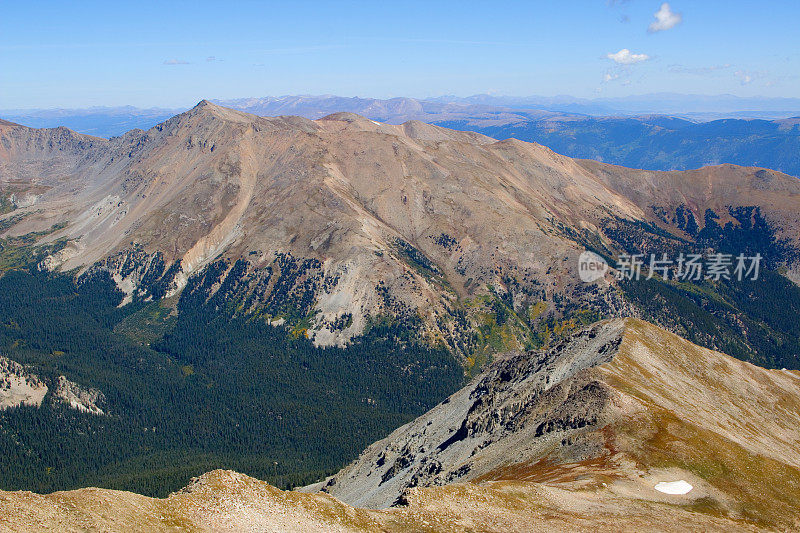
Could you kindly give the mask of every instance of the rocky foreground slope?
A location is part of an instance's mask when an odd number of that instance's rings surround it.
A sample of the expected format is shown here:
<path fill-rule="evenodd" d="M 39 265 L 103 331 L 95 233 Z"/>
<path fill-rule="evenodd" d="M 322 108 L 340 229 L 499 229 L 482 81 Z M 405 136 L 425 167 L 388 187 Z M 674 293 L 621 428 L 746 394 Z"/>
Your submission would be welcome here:
<path fill-rule="evenodd" d="M 24 492 L 0 492 L 0 527 L 11 531 L 64 530 L 196 531 L 526 531 L 595 531 L 599 529 L 679 531 L 694 530 L 723 531 L 796 530 L 800 523 L 800 374 L 792 371 L 766 370 L 697 346 L 640 320 L 611 320 L 592 326 L 546 352 L 508 354 L 439 406 L 366 449 L 356 461 L 325 482 L 301 492 L 283 492 L 257 480 L 232 472 L 212 471 L 166 499 L 152 499 L 125 492 L 89 489 L 41 495 Z"/>
<path fill-rule="evenodd" d="M 587 476 L 603 481 L 612 490 L 630 494 L 649 494 L 656 481 L 685 480 L 694 486 L 687 501 L 705 497 L 710 508 L 742 518 L 759 519 L 765 511 L 799 517 L 796 500 L 800 470 L 800 373 L 766 370 L 699 347 L 647 323 L 630 319 L 600 322 L 544 352 L 513 354 L 495 363 L 469 385 L 421 417 L 366 449 L 358 459 L 322 485 L 322 489 L 353 505 L 380 508 L 402 501 L 408 487 L 449 484 L 455 481 L 526 480 L 589 483 Z"/>

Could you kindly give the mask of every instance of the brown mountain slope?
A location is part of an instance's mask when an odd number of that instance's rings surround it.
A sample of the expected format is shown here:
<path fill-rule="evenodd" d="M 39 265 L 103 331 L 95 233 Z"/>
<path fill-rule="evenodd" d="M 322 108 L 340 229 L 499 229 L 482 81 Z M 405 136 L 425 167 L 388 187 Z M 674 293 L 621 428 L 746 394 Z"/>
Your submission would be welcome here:
<path fill-rule="evenodd" d="M 500 142 L 472 133 L 458 132 L 417 122 L 389 126 L 343 112 L 315 121 L 297 117 L 263 118 L 204 102 L 146 132 L 133 131 L 107 142 L 62 130 L 34 130 L 14 125 L 0 125 L 0 192 L 17 207 L 0 220 L 5 236 L 47 231 L 56 223 L 66 223 L 40 242 L 70 241 L 45 262 L 51 268 L 107 269 L 129 297 L 169 295 L 183 289 L 189 278 L 214 261 L 225 261 L 203 288 L 213 292 L 232 271 L 236 276 L 227 284 L 244 311 L 309 324 L 308 334 L 319 345 L 340 344 L 363 332 L 370 320 L 385 315 L 423 321 L 425 335 L 466 354 L 471 352 L 472 326 L 480 325 L 489 303 L 501 295 L 516 313 L 531 314 L 538 304 L 557 314 L 580 310 L 616 315 L 625 305 L 607 281 L 588 288 L 575 279 L 575 262 L 586 241 L 613 246 L 606 229 L 610 220 L 652 223 L 678 235 L 686 235 L 661 213 L 685 203 L 702 227 L 705 208 L 749 206 L 756 200 L 767 220 L 795 245 L 800 199 L 800 181 L 779 173 L 725 166 L 684 173 L 647 173 L 565 158 L 540 145 L 512 140 Z M 506 347 L 522 347 L 514 319 L 500 328 Z M 274 288 L 288 284 L 291 288 L 275 296 Z M 791 277 L 797 273 L 796 261 L 786 270 Z"/>
<path fill-rule="evenodd" d="M 513 355 L 492 365 L 472 383 L 423 416 L 369 447 L 359 458 L 321 486 L 324 490 L 350 504 L 381 508 L 405 499 L 407 488 L 443 485 L 457 481 L 534 481 L 571 489 L 608 491 L 614 495 L 664 501 L 767 527 L 798 527 L 800 523 L 800 376 L 797 372 L 766 370 L 690 343 L 649 323 L 631 319 L 599 323 L 546 352 Z M 685 480 L 694 487 L 686 495 L 666 496 L 654 490 L 655 483 Z"/>
<path fill-rule="evenodd" d="M 10 531 L 69 530 L 191 531 L 527 531 L 596 531 L 605 527 L 617 531 L 722 531 L 795 530 L 800 524 L 800 373 L 766 370 L 699 347 L 647 323 L 631 319 L 607 321 L 588 328 L 546 352 L 507 355 L 447 401 L 364 451 L 361 457 L 326 483 L 326 493 L 285 492 L 243 475 L 215 470 L 166 499 L 153 499 L 118 491 L 87 489 L 43 495 L 20 492 L 0 492 L 0 527 Z M 659 483 L 682 481 L 692 486 L 685 494 L 667 494 Z M 350 506 L 384 507 L 401 496 L 400 505 L 380 511 Z"/>
<path fill-rule="evenodd" d="M 588 170 L 610 188 L 618 192 L 646 211 L 649 206 L 658 206 L 669 212 L 681 205 L 687 206 L 694 214 L 700 226 L 704 225 L 704 213 L 706 209 L 711 209 L 721 216 L 719 223 L 723 225 L 728 222 L 738 223 L 729 213 L 727 208 L 748 205 L 760 206 L 775 224 L 778 236 L 796 242 L 798 238 L 797 228 L 800 224 L 800 214 L 795 207 L 798 197 L 797 180 L 773 170 L 738 166 L 730 164 L 706 167 L 697 170 L 661 172 L 630 169 L 589 160 L 580 160 L 579 164 Z"/>

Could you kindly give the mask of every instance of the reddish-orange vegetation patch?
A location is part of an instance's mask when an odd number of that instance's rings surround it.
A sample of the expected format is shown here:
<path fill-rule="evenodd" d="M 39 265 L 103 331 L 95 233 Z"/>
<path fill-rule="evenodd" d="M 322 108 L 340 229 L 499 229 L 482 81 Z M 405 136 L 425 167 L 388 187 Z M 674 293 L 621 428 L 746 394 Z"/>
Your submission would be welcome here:
<path fill-rule="evenodd" d="M 587 475 L 601 476 L 608 478 L 621 478 L 616 472 L 616 467 L 611 461 L 610 455 L 604 454 L 602 456 L 573 463 L 560 464 L 550 459 L 545 458 L 533 463 L 520 463 L 499 467 L 471 481 L 477 483 L 488 481 L 526 481 L 542 483 L 546 482 L 559 483 L 573 482 Z"/>

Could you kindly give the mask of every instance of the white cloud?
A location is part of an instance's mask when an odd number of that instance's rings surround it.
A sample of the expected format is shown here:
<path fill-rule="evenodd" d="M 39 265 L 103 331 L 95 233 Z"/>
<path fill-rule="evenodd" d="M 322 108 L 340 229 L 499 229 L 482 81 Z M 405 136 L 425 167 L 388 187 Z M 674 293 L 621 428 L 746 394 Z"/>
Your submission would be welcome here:
<path fill-rule="evenodd" d="M 661 6 L 659 10 L 654 15 L 656 20 L 651 23 L 648 28 L 648 31 L 652 33 L 671 29 L 681 23 L 682 19 L 682 15 L 679 13 L 673 12 L 669 4 L 665 2 Z"/>
<path fill-rule="evenodd" d="M 217 60 L 215 56 L 209 56 L 206 58 L 206 62 L 213 62 Z"/>
<path fill-rule="evenodd" d="M 175 65 L 187 65 L 190 63 L 188 62 L 183 60 L 175 59 L 164 60 L 163 64 L 172 66 Z"/>
<path fill-rule="evenodd" d="M 604 78 L 603 81 L 605 82 L 609 82 L 617 79 L 621 76 L 617 73 L 607 72 L 604 74 Z"/>
<path fill-rule="evenodd" d="M 633 53 L 628 49 L 624 48 L 615 53 L 611 53 L 607 54 L 607 58 L 618 64 L 625 65 L 629 65 L 645 61 L 649 59 L 649 56 L 645 54 L 639 54 Z"/>

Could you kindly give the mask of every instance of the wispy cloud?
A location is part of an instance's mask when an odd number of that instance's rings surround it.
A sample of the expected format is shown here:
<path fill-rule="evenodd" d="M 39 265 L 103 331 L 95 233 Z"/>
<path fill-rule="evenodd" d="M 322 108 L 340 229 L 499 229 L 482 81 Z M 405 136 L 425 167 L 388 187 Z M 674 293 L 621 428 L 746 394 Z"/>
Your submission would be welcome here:
<path fill-rule="evenodd" d="M 759 77 L 761 77 L 761 73 L 758 73 L 741 70 L 737 70 L 734 74 L 734 77 L 740 81 L 741 85 L 745 85 L 749 84 Z"/>
<path fill-rule="evenodd" d="M 665 2 L 661 5 L 659 10 L 654 15 L 656 20 L 651 23 L 648 28 L 648 32 L 653 33 L 668 30 L 673 28 L 682 22 L 682 15 L 679 13 L 673 12 L 669 4 Z"/>
<path fill-rule="evenodd" d="M 176 59 L 168 59 L 170 60 L 166 60 L 162 63 L 165 65 L 173 66 L 178 65 L 186 65 L 190 64 L 190 63 L 184 60 Z"/>
<path fill-rule="evenodd" d="M 615 8 L 626 9 L 629 2 L 628 0 L 607 0 L 608 7 L 613 9 Z M 624 24 L 630 22 L 630 18 L 626 13 L 621 13 L 619 17 L 619 22 Z"/>
<path fill-rule="evenodd" d="M 606 57 L 618 64 L 623 65 L 630 65 L 642 62 L 647 60 L 650 58 L 647 54 L 639 53 L 632 53 L 628 48 L 624 48 L 615 53 L 609 53 Z"/>
<path fill-rule="evenodd" d="M 674 73 L 687 74 L 702 76 L 710 75 L 716 72 L 731 68 L 732 64 L 716 65 L 697 67 L 691 67 L 675 64 L 668 67 L 669 71 Z"/>
<path fill-rule="evenodd" d="M 467 40 L 439 39 L 432 39 L 396 39 L 397 42 L 416 43 L 441 44 L 458 45 L 481 45 L 504 46 L 515 46 L 515 43 L 511 42 L 495 41 Z"/>
<path fill-rule="evenodd" d="M 253 50 L 256 52 L 268 55 L 279 55 L 300 54 L 346 48 L 346 45 L 334 44 L 328 45 L 306 46 L 293 47 L 263 49 L 259 50 Z"/>
<path fill-rule="evenodd" d="M 213 62 L 217 61 L 217 58 L 214 56 L 209 56 L 206 58 L 206 62 Z"/>
<path fill-rule="evenodd" d="M 738 70 L 732 75 L 739 81 L 741 85 L 748 85 L 757 81 L 764 81 L 763 85 L 767 87 L 773 86 L 778 80 L 767 71 L 758 71 Z"/>

